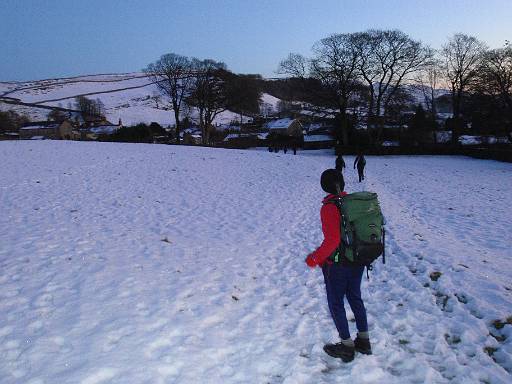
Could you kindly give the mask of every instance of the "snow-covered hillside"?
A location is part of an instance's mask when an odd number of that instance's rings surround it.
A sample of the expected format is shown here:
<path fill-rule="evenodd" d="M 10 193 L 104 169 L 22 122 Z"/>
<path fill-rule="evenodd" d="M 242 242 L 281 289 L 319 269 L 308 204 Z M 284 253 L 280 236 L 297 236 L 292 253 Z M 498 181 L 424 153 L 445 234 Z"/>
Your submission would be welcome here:
<path fill-rule="evenodd" d="M 67 108 L 74 105 L 74 98 L 79 95 L 83 95 L 94 100 L 99 99 L 104 103 L 106 110 L 106 118 L 116 124 L 120 117 L 124 125 L 133 125 L 141 122 L 148 123 L 155 121 L 163 126 L 174 125 L 174 112 L 167 110 L 168 104 L 164 96 L 160 96 L 156 86 L 144 73 L 128 73 L 126 74 L 93 75 L 69 78 L 54 79 L 26 82 L 0 82 L 0 97 L 6 97 L 29 103 L 51 106 L 60 106 Z M 49 110 L 3 103 L 0 100 L 0 110 L 13 110 L 28 115 L 33 121 L 45 120 Z M 239 120 L 239 115 L 226 111 L 219 114 L 214 123 L 227 124 L 233 120 Z M 185 112 L 193 119 L 197 113 L 193 109 Z"/>
<path fill-rule="evenodd" d="M 326 152 L 300 152 L 297 156 L 265 152 L 135 144 L 56 141 L 0 142 L 0 341 L 0 380 L 1 384 L 85 383 L 289 383 L 511 383 L 512 363 L 512 260 L 510 239 L 512 164 L 458 157 L 367 157 L 367 181 L 358 184 L 353 169 L 346 169 L 347 192 L 368 189 L 378 192 L 388 225 L 387 264 L 377 263 L 362 288 L 367 308 L 374 355 L 359 355 L 347 365 L 324 354 L 322 344 L 338 339 L 327 308 L 321 271 L 308 269 L 303 258 L 321 242 L 319 211 L 323 194 L 318 183 L 321 171 L 334 165 L 334 157 Z"/>

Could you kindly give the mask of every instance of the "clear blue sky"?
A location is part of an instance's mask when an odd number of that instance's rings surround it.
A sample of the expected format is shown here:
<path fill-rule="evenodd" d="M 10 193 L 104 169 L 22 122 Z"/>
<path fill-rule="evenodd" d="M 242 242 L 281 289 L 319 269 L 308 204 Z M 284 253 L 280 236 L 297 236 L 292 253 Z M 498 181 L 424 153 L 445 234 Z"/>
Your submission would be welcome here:
<path fill-rule="evenodd" d="M 171 52 L 198 58 L 210 58 L 225 62 L 232 71 L 239 73 L 259 73 L 269 77 L 274 76 L 279 62 L 291 51 L 309 55 L 311 47 L 316 41 L 333 33 L 356 32 L 370 28 L 399 29 L 437 49 L 455 32 L 470 33 L 493 47 L 502 46 L 506 40 L 512 40 L 512 0 L 255 0 L 7 0 L 0 0 L 0 81 L 37 79 L 86 74 L 138 71 L 165 53 Z"/>

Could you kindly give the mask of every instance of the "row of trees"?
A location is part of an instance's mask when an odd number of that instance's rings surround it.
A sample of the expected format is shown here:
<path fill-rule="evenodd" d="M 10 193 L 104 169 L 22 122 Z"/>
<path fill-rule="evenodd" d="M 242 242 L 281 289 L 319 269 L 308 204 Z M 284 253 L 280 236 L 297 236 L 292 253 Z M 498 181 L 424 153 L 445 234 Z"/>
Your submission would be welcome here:
<path fill-rule="evenodd" d="M 258 102 L 260 93 L 258 82 L 262 77 L 258 75 L 237 75 L 229 71 L 224 63 L 208 59 L 202 60 L 187 57 L 171 53 L 164 55 L 157 61 L 148 65 L 144 71 L 152 78 L 161 93 L 169 102 L 169 108 L 173 110 L 175 118 L 175 136 L 178 143 L 180 138 L 181 122 L 181 112 L 186 107 L 195 107 L 198 112 L 198 122 L 201 129 L 203 144 L 208 144 L 212 133 L 213 121 L 218 114 L 228 109 L 240 114 L 241 118 L 243 114 L 254 114 L 259 112 L 259 106 Z"/>
<path fill-rule="evenodd" d="M 94 100 L 81 95 L 74 98 L 74 102 L 72 105 L 71 101 L 68 106 L 68 113 L 61 109 L 54 109 L 49 112 L 47 117 L 49 121 L 61 122 L 71 117 L 71 111 L 79 111 L 84 119 L 96 119 L 101 118 L 105 116 L 105 107 L 103 102 L 99 99 Z"/>
<path fill-rule="evenodd" d="M 100 142 L 101 141 L 128 142 L 141 143 L 152 143 L 155 136 L 163 136 L 168 135 L 164 128 L 157 123 L 153 122 L 148 125 L 141 123 L 131 127 L 122 127 L 115 132 L 114 134 L 110 135 L 103 135 L 99 137 Z"/>
<path fill-rule="evenodd" d="M 379 141 L 386 121 L 393 113 L 394 106 L 406 96 L 404 90 L 405 85 L 417 84 L 424 94 L 428 115 L 435 122 L 438 90 L 449 88 L 453 111 L 452 130 L 452 141 L 456 144 L 464 123 L 463 114 L 465 105 L 476 95 L 500 104 L 502 111 L 501 116 L 510 129 L 512 122 L 512 48 L 508 43 L 501 49 L 488 49 L 485 44 L 474 37 L 455 33 L 440 50 L 435 50 L 397 30 L 370 30 L 363 32 L 330 35 L 313 45 L 311 58 L 292 53 L 279 64 L 279 72 L 288 75 L 304 100 L 323 106 L 337 115 L 337 136 L 345 144 L 349 144 L 350 131 L 353 126 L 353 114 L 348 113 L 349 109 L 358 107 L 363 110 L 370 141 Z"/>
<path fill-rule="evenodd" d="M 13 132 L 17 131 L 19 127 L 25 123 L 29 122 L 29 118 L 27 116 L 21 115 L 13 111 L 0 111 L 0 134 L 4 132 Z"/>
<path fill-rule="evenodd" d="M 77 96 L 75 99 L 75 108 L 81 112 L 82 116 L 91 118 L 96 117 L 96 118 L 105 116 L 105 107 L 103 103 L 100 99 L 93 100 L 88 98 L 84 96 Z"/>

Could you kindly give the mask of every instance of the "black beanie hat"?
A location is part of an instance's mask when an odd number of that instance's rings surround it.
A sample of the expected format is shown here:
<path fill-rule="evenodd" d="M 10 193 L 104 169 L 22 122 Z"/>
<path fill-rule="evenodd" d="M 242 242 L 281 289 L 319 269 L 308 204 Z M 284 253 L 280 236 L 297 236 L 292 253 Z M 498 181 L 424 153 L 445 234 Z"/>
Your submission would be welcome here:
<path fill-rule="evenodd" d="M 344 190 L 345 185 L 344 180 L 342 173 L 334 169 L 327 169 L 322 173 L 321 178 L 321 186 L 324 191 L 331 194 L 336 194 Z M 339 189 L 336 188 L 336 185 L 338 185 Z"/>

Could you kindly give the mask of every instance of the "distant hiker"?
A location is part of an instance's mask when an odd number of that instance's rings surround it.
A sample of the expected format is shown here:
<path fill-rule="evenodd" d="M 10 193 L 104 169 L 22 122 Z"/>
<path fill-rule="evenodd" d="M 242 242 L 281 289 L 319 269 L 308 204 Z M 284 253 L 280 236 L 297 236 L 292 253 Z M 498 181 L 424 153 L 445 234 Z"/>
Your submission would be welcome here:
<path fill-rule="evenodd" d="M 345 363 L 354 360 L 355 351 L 366 354 L 371 354 L 371 347 L 369 339 L 366 310 L 362 300 L 360 288 L 364 267 L 352 263 L 342 255 L 339 260 L 338 255 L 341 237 L 340 224 L 341 218 L 340 213 L 336 205 L 332 203 L 332 199 L 348 195 L 343 190 L 345 186 L 343 176 L 340 172 L 334 169 L 328 169 L 321 174 L 321 188 L 329 194 L 323 199 L 323 205 L 320 212 L 324 239 L 321 245 L 305 259 L 307 265 L 312 268 L 318 266 L 322 268 L 326 289 L 328 306 L 332 317 L 342 342 L 334 344 L 328 344 L 324 345 L 324 351 L 331 356 L 341 358 Z M 354 314 L 358 331 L 356 339 L 352 340 L 350 334 L 349 327 L 344 306 L 344 299 L 345 295 Z M 335 259 L 331 257 L 336 254 Z"/>
<path fill-rule="evenodd" d="M 343 172 L 343 169 L 346 167 L 345 162 L 341 154 L 337 156 L 335 164 L 335 169 L 339 171 L 339 172 Z"/>
<path fill-rule="evenodd" d="M 363 179 L 364 181 L 364 170 L 366 163 L 366 161 L 364 155 L 363 156 L 362 152 L 359 152 L 354 162 L 354 168 L 355 170 L 357 164 L 358 175 L 359 177 L 359 181 L 360 183 Z"/>
<path fill-rule="evenodd" d="M 297 144 L 295 140 L 294 140 L 292 144 L 293 154 L 296 155 L 297 149 Z"/>

